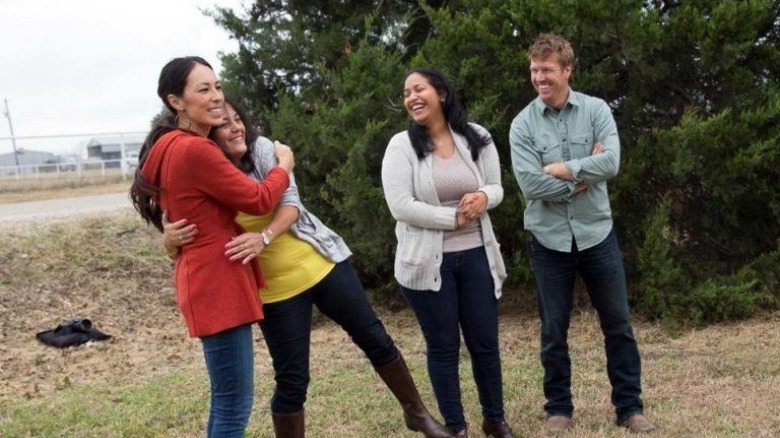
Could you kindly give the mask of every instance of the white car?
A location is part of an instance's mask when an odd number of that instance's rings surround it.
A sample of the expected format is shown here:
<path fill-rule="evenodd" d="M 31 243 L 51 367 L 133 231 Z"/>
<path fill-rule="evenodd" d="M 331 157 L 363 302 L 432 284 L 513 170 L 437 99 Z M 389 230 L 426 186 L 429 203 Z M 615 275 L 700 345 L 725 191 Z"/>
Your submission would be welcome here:
<path fill-rule="evenodd" d="M 126 167 L 131 169 L 137 167 L 139 163 L 139 152 L 137 151 L 131 151 L 126 153 L 125 157 L 125 161 Z"/>

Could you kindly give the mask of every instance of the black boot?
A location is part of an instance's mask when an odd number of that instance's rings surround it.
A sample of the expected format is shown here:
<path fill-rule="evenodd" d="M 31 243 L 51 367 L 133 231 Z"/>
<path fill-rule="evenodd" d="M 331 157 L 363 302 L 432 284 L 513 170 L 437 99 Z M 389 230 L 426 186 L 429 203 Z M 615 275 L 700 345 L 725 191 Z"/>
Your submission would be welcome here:
<path fill-rule="evenodd" d="M 304 410 L 289 414 L 272 414 L 273 424 L 275 436 L 277 438 L 305 438 L 305 427 Z"/>
<path fill-rule="evenodd" d="M 398 400 L 403 410 L 405 423 L 410 430 L 421 432 L 428 438 L 452 438 L 452 434 L 440 423 L 433 418 L 423 403 L 405 362 L 399 351 L 399 357 L 386 365 L 374 368 Z"/>
<path fill-rule="evenodd" d="M 468 429 L 468 423 L 463 429 L 453 434 L 454 438 L 469 438 Z"/>
<path fill-rule="evenodd" d="M 486 437 L 503 438 L 515 438 L 511 429 L 507 423 L 503 420 L 493 420 L 483 419 L 482 429 L 486 436 Z"/>

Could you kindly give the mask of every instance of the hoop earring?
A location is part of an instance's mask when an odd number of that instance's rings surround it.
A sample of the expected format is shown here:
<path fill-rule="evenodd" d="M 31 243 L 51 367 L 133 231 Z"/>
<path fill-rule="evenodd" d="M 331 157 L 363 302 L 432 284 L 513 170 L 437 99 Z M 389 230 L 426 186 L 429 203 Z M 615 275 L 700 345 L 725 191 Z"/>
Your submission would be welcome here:
<path fill-rule="evenodd" d="M 187 116 L 183 113 L 177 113 L 174 119 L 174 123 L 178 129 L 179 128 L 189 130 L 192 124 L 192 120 Z M 186 126 L 182 126 L 182 120 L 183 120 L 186 119 Z"/>

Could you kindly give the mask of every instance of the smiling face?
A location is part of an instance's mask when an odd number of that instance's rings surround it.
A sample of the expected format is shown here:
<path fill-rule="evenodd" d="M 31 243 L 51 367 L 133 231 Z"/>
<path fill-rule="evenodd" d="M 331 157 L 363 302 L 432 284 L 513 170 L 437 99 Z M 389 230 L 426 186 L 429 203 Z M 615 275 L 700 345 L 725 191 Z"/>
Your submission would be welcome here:
<path fill-rule="evenodd" d="M 417 73 L 412 73 L 406 78 L 403 91 L 404 101 L 404 106 L 411 117 L 419 124 L 425 126 L 429 126 L 438 121 L 444 120 L 444 115 L 442 107 L 442 101 L 443 96 L 431 85 L 429 81 L 424 75 Z"/>
<path fill-rule="evenodd" d="M 217 79 L 212 69 L 200 63 L 195 63 L 187 78 L 185 87 L 180 97 L 170 93 L 167 97 L 169 102 L 176 110 L 177 114 L 181 114 L 191 121 L 190 125 L 184 127 L 202 135 L 206 136 L 211 128 L 224 124 L 224 97 L 221 84 Z"/>
<path fill-rule="evenodd" d="M 553 108 L 561 108 L 565 103 L 568 96 L 569 88 L 569 80 L 572 70 L 572 65 L 564 66 L 559 63 L 559 54 L 554 54 L 544 58 L 532 58 L 530 66 L 531 80 L 539 96 L 545 104 Z"/>
<path fill-rule="evenodd" d="M 241 159 L 248 149 L 246 142 L 246 129 L 240 116 L 231 105 L 226 103 L 225 106 L 225 115 L 222 120 L 224 122 L 213 130 L 212 137 L 214 140 L 223 150 L 233 162 L 238 163 Z"/>

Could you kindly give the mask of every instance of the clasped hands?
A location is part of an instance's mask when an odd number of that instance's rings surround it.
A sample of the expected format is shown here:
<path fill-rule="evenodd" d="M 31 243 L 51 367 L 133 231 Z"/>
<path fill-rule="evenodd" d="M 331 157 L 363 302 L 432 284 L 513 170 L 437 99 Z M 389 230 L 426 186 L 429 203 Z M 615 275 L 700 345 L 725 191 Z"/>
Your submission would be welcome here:
<path fill-rule="evenodd" d="M 479 217 L 487 210 L 487 195 L 481 191 L 468 193 L 463 196 L 460 201 L 457 208 L 457 227 L 459 228 Z"/>

